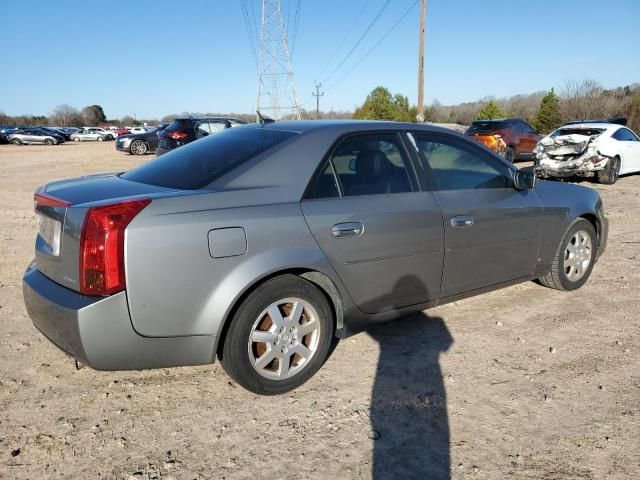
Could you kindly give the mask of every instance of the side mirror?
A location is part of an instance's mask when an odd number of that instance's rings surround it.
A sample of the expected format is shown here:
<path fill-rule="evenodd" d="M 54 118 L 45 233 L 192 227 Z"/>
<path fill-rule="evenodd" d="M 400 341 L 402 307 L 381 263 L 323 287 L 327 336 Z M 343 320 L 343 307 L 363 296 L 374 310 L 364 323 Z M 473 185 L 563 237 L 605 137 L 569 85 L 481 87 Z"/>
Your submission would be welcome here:
<path fill-rule="evenodd" d="M 513 176 L 514 184 L 515 189 L 520 190 L 529 190 L 535 188 L 536 180 L 536 175 L 534 171 L 522 170 L 515 171 Z"/>

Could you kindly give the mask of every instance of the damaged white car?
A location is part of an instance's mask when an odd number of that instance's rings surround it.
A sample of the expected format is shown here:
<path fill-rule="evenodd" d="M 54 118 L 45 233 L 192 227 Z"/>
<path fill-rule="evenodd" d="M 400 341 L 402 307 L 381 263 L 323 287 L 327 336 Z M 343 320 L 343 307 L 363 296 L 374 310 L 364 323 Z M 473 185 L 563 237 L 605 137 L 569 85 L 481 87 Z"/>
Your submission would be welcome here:
<path fill-rule="evenodd" d="M 535 149 L 535 170 L 538 176 L 543 178 L 588 177 L 595 176 L 601 184 L 614 184 L 620 175 L 640 172 L 640 138 L 626 126 L 612 123 L 600 122 L 602 123 L 582 123 L 565 125 L 539 141 Z"/>

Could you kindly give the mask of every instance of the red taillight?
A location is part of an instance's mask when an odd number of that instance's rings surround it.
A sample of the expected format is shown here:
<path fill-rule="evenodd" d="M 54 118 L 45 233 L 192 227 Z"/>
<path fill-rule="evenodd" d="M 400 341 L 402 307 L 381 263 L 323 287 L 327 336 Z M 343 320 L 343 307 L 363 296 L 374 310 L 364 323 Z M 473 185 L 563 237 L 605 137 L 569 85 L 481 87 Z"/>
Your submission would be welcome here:
<path fill-rule="evenodd" d="M 34 193 L 34 201 L 36 205 L 44 206 L 59 207 L 66 207 L 70 206 L 70 203 L 60 199 L 54 197 L 45 193 Z"/>
<path fill-rule="evenodd" d="M 117 204 L 90 208 L 87 213 L 82 230 L 80 245 L 80 292 L 86 295 L 108 295 L 122 290 L 126 288 L 124 265 L 124 234 L 127 226 L 139 212 L 150 203 L 150 199 L 124 201 Z"/>
<path fill-rule="evenodd" d="M 186 138 L 188 135 L 187 133 L 178 131 L 172 131 L 167 134 L 169 137 L 175 140 Z"/>

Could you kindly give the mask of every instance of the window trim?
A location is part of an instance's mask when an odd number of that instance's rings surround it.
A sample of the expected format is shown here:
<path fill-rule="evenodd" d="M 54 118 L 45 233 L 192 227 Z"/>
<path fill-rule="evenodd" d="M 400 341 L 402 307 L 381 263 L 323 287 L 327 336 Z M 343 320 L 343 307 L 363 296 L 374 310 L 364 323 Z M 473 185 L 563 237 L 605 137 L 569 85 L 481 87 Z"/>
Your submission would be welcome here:
<path fill-rule="evenodd" d="M 316 201 L 350 198 L 417 193 L 424 190 L 421 182 L 417 173 L 415 160 L 409 148 L 408 149 L 402 134 L 407 132 L 405 130 L 387 129 L 381 129 L 379 130 L 373 130 L 351 131 L 338 136 L 327 151 L 323 157 L 311 178 L 306 188 L 301 200 L 318 200 Z M 405 156 L 408 162 L 407 168 L 407 172 L 411 186 L 413 190 L 408 192 L 402 192 L 360 195 L 354 196 L 348 196 L 344 195 L 343 187 L 332 160 L 333 155 L 339 146 L 345 141 L 353 137 L 364 136 L 367 135 L 384 135 L 395 136 L 398 138 L 399 148 L 404 151 Z M 329 163 L 334 176 L 334 180 L 338 188 L 339 197 L 334 197 L 316 198 L 311 195 L 312 186 L 320 175 L 326 170 L 327 163 Z"/>
<path fill-rule="evenodd" d="M 509 163 L 499 155 L 482 145 L 454 135 L 442 132 L 435 132 L 415 130 L 407 131 L 413 136 L 420 135 L 429 137 L 429 141 L 433 141 L 437 142 L 441 139 L 451 141 L 453 144 L 458 143 L 476 152 L 479 157 L 488 159 L 490 164 L 494 166 L 499 170 L 504 169 L 513 185 L 502 188 L 509 189 L 514 189 L 513 181 L 514 173 L 517 169 L 514 165 Z M 434 179 L 433 171 L 428 161 L 418 149 L 416 156 L 423 165 L 425 172 L 428 176 L 426 179 L 432 186 L 434 192 L 441 191 L 458 191 L 463 189 L 444 190 L 438 187 Z"/>

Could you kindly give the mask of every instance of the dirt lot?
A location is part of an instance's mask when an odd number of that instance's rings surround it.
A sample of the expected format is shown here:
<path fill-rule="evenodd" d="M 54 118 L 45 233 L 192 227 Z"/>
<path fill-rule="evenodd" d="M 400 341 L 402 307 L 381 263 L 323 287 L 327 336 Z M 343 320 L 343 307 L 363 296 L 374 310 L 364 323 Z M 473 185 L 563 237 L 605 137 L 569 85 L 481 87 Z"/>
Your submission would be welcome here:
<path fill-rule="evenodd" d="M 28 319 L 22 302 L 21 275 L 32 257 L 36 222 L 33 214 L 32 193 L 38 185 L 55 179 L 97 172 L 123 170 L 145 160 L 116 152 L 111 142 L 49 147 L 0 147 L 0 479 L 74 478 L 139 479 L 449 478 L 612 479 L 640 477 L 640 175 L 622 178 L 615 186 L 588 185 L 600 190 L 611 224 L 608 250 L 585 287 L 574 293 L 562 293 L 528 283 L 435 309 L 372 330 L 341 342 L 322 370 L 301 389 L 277 398 L 257 397 L 230 383 L 219 365 L 137 372 L 97 372 L 86 368 L 76 371 L 71 361 L 39 334 Z"/>

